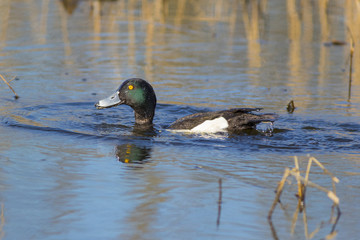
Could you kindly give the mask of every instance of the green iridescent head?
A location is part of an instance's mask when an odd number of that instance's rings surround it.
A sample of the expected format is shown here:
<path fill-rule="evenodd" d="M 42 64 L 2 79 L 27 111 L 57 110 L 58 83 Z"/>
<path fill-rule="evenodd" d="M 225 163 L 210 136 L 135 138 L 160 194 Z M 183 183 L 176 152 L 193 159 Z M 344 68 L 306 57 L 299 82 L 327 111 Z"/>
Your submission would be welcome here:
<path fill-rule="evenodd" d="M 156 101 L 156 96 L 154 91 L 151 85 L 146 81 L 142 79 L 138 78 L 132 78 L 123 82 L 116 92 L 107 98 L 101 100 L 97 103 L 95 105 L 98 109 L 107 108 L 123 104 L 127 105 L 133 108 L 135 112 L 135 122 L 138 124 L 151 124 L 155 113 Z"/>

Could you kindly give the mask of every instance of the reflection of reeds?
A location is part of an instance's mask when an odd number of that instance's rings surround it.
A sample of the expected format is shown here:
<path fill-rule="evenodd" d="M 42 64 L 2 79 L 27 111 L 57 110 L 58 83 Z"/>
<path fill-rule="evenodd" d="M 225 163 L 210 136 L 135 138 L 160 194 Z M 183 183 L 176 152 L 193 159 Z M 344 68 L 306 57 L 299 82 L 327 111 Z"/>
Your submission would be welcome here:
<path fill-rule="evenodd" d="M 2 11 L 0 15 L 0 51 L 6 44 L 6 39 L 8 28 L 8 23 L 11 9 L 11 5 L 10 1 L 4 1 L 2 7 Z"/>
<path fill-rule="evenodd" d="M 248 44 L 248 50 L 249 68 L 251 72 L 251 69 L 257 69 L 261 67 L 261 50 L 260 39 L 262 8 L 266 8 L 262 4 L 257 1 L 242 1 L 242 13 L 244 26 L 247 40 Z M 264 2 L 266 6 L 266 2 L 262 1 Z"/>
<path fill-rule="evenodd" d="M 360 0 L 346 0 L 345 3 L 345 8 L 346 30 L 347 38 L 350 43 L 349 50 L 346 54 L 349 58 L 350 63 L 349 66 L 349 79 L 348 98 L 349 101 L 351 97 L 351 87 L 354 82 L 352 81 L 358 82 L 359 77 L 359 73 L 352 67 L 358 66 L 360 62 L 360 51 L 354 47 L 357 45 L 355 44 L 360 42 L 360 32 L 359 28 L 360 22 Z"/>
<path fill-rule="evenodd" d="M 350 59 L 349 66 L 349 77 L 348 94 L 348 101 L 350 101 L 351 95 L 352 76 L 353 63 L 354 45 L 354 38 L 351 32 L 351 30 L 348 26 L 348 30 L 350 35 L 350 47 L 349 52 L 350 50 L 349 57 L 349 61 Z"/>
<path fill-rule="evenodd" d="M 331 237 L 330 239 L 336 235 L 335 228 L 338 221 L 340 217 L 341 213 L 339 206 L 340 201 L 336 194 L 336 190 L 335 183 L 339 183 L 339 179 L 337 178 L 322 165 L 316 158 L 312 157 L 309 158 L 306 172 L 304 177 L 301 176 L 297 157 L 294 158 L 295 163 L 295 167 L 292 169 L 286 168 L 284 172 L 283 176 L 277 187 L 276 192 L 275 198 L 271 207 L 268 214 L 268 219 L 273 235 L 274 239 L 278 239 L 276 233 L 274 226 L 272 222 L 272 215 L 274 210 L 276 206 L 280 201 L 280 197 L 284 189 L 285 182 L 288 180 L 288 177 L 292 176 L 296 179 L 298 188 L 298 193 L 295 195 L 298 197 L 298 201 L 296 209 L 293 215 L 292 223 L 291 228 L 291 233 L 294 233 L 294 231 L 298 216 L 298 214 L 302 212 L 303 214 L 304 232 L 307 239 L 311 239 L 320 229 L 319 225 L 313 232 L 309 234 L 307 220 L 305 203 L 306 189 L 308 187 L 313 187 L 317 189 L 326 193 L 329 198 L 333 201 L 333 203 L 330 220 L 332 224 L 332 228 L 330 234 L 326 237 Z M 319 185 L 314 183 L 309 180 L 310 169 L 313 163 L 314 163 L 322 169 L 325 174 L 331 177 L 332 186 L 332 190 L 329 190 Z M 337 215 L 334 219 L 333 215 L 334 211 L 333 210 L 335 207 L 337 211 Z"/>
<path fill-rule="evenodd" d="M 134 66 L 139 64 L 136 59 L 139 54 L 139 49 L 145 49 L 145 55 L 144 77 L 151 80 L 158 63 L 154 49 L 165 46 L 168 50 L 173 46 L 171 41 L 178 41 L 179 32 L 200 23 L 202 28 L 196 30 L 210 29 L 209 35 L 204 35 L 203 42 L 216 38 L 227 39 L 227 44 L 222 45 L 232 49 L 240 37 L 247 40 L 247 57 L 240 56 L 240 60 L 247 59 L 247 66 L 246 70 L 254 81 L 260 82 L 262 69 L 267 67 L 269 59 L 278 59 L 287 55 L 288 81 L 290 85 L 303 84 L 314 80 L 312 73 L 317 65 L 319 84 L 323 84 L 327 81 L 332 60 L 329 56 L 332 50 L 321 46 L 317 55 L 318 44 L 311 44 L 315 41 L 328 42 L 335 38 L 340 38 L 338 29 L 344 29 L 343 21 L 337 21 L 342 18 L 353 33 L 353 38 L 354 47 L 360 40 L 360 0 L 347 0 L 343 2 L 331 0 L 320 0 L 315 3 L 311 0 L 286 0 L 286 6 L 278 11 L 285 11 L 287 19 L 284 19 L 282 14 L 274 14 L 273 5 L 273 1 L 259 0 L 219 1 L 215 0 L 203 1 L 177 0 L 173 1 L 155 0 L 104 1 L 100 0 L 85 1 L 73 0 L 63 0 L 54 2 L 47 0 L 42 0 L 41 8 L 34 8 L 32 1 L 26 3 L 36 12 L 21 16 L 22 22 L 29 22 L 32 27 L 30 39 L 36 43 L 44 44 L 51 39 L 47 30 L 55 27 L 54 23 L 60 23 L 66 65 L 73 65 L 76 61 L 71 57 L 75 50 L 71 42 L 73 38 L 68 34 L 73 28 L 68 24 L 75 19 L 69 19 L 68 14 L 79 14 L 89 8 L 89 15 L 83 14 L 92 23 L 84 26 L 92 27 L 94 40 L 91 44 L 93 54 L 101 55 L 102 39 L 114 37 L 121 39 L 122 34 L 107 34 L 127 31 L 128 38 L 127 55 L 127 62 L 118 62 L 112 66 L 120 76 L 122 71 L 119 66 L 123 65 Z M 7 45 L 14 31 L 10 20 L 15 16 L 14 7 L 10 0 L 6 0 L 2 5 L 2 9 L 0 17 L 0 49 Z M 360 63 L 360 51 L 353 49 L 352 56 L 350 88 L 359 85 L 359 72 L 355 69 Z M 279 36 L 290 41 L 285 51 L 279 51 L 282 47 L 272 50 L 262 44 L 262 40 L 268 40 L 275 43 L 274 36 Z M 122 52 L 109 50 L 107 55 L 122 60 Z M 275 24 L 280 27 L 283 20 L 287 21 L 287 29 L 275 29 L 277 33 L 273 32 Z M 49 10 L 57 6 L 63 10 L 57 15 L 49 14 Z M 296 95 L 309 95 L 306 88 L 297 88 Z M 138 40 L 138 31 L 143 31 L 147 37 L 143 42 Z M 349 41 L 349 31 L 345 31 L 340 37 L 345 39 Z M 128 21 L 128 27 L 124 29 L 121 24 L 122 20 Z M 298 101 L 297 104 L 300 108 L 307 101 Z M 162 66 L 173 63 L 163 61 Z M 349 53 L 348 49 L 344 47 L 347 58 Z M 167 25 L 176 25 L 173 27 L 166 27 L 161 24 Z M 137 25 L 141 21 L 141 30 Z M 180 34 L 187 34 L 186 30 Z M 282 68 L 277 65 L 273 68 Z M 82 8 L 79 12 L 76 8 Z M 270 31 L 272 37 L 268 37 Z M 333 17 L 334 13 L 339 16 Z"/>

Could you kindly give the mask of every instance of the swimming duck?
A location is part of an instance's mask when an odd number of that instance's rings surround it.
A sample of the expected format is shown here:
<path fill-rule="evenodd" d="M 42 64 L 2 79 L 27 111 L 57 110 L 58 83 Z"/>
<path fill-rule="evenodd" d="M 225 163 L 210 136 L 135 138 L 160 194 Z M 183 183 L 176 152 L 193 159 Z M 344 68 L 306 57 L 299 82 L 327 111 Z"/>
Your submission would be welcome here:
<path fill-rule="evenodd" d="M 208 132 L 213 133 L 226 130 L 231 132 L 235 132 L 255 127 L 257 123 L 266 122 L 273 122 L 277 118 L 277 114 L 254 114 L 253 112 L 261 111 L 261 108 L 235 108 L 227 110 L 197 113 L 180 118 L 170 125 L 169 128 L 175 130 L 189 130 L 192 132 Z M 151 125 L 154 117 L 156 104 L 156 96 L 152 86 L 146 81 L 140 78 L 132 78 L 124 81 L 114 94 L 96 103 L 95 105 L 97 109 L 108 108 L 123 104 L 130 106 L 135 111 L 135 123 L 141 125 Z"/>

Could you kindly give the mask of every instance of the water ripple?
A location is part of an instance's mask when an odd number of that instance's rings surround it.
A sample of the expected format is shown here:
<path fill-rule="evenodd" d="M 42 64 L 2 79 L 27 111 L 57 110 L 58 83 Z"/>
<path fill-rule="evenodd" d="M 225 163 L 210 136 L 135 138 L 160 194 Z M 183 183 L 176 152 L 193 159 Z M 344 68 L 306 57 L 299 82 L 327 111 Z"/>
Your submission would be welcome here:
<path fill-rule="evenodd" d="M 313 119 L 304 116 L 282 115 L 272 128 L 272 135 L 262 130 L 247 130 L 240 134 L 221 133 L 212 135 L 175 133 L 170 131 L 164 131 L 171 122 L 187 114 L 208 110 L 191 106 L 158 104 L 157 112 L 154 129 L 145 131 L 134 126 L 133 117 L 133 112 L 129 107 L 125 106 L 100 111 L 95 109 L 92 102 L 71 102 L 69 103 L 56 103 L 45 105 L 37 105 L 14 109 L 3 114 L 3 124 L 13 127 L 19 127 L 31 130 L 42 131 L 73 135 L 80 138 L 96 138 L 104 140 L 130 140 L 136 142 L 150 140 L 158 144 L 187 145 L 195 145 L 200 148 L 205 147 L 231 148 L 243 151 L 256 151 L 293 153 L 305 153 L 310 151 L 329 152 L 335 151 L 346 152 L 353 152 L 360 144 L 360 124 L 349 122 L 341 122 L 341 123 L 317 119 Z"/>

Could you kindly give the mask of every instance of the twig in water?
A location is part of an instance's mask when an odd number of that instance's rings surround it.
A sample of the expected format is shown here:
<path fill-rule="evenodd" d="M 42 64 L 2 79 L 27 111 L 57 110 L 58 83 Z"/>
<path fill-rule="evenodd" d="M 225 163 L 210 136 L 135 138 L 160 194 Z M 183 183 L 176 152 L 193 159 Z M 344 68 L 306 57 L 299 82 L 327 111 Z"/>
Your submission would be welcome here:
<path fill-rule="evenodd" d="M 335 221 L 331 230 L 331 231 L 330 235 L 331 234 L 335 232 L 335 228 L 340 218 L 341 214 L 341 213 L 340 209 L 338 205 L 335 206 L 337 210 L 337 216 Z"/>
<path fill-rule="evenodd" d="M 219 178 L 219 191 L 218 206 L 217 224 L 217 227 L 219 227 L 220 223 L 221 210 L 222 198 L 222 180 L 223 179 Z"/>
<path fill-rule="evenodd" d="M 3 239 L 4 235 L 4 231 L 3 228 L 5 223 L 4 210 L 4 203 L 0 203 L 0 210 L 1 208 L 0 213 L 0 239 Z"/>
<path fill-rule="evenodd" d="M 277 203 L 279 202 L 281 194 L 282 193 L 285 182 L 288 177 L 290 173 L 290 169 L 288 168 L 286 168 L 284 172 L 283 178 L 282 179 L 279 183 L 276 190 L 276 195 L 272 205 L 268 214 L 268 220 L 271 220 L 272 214 L 275 208 Z"/>
<path fill-rule="evenodd" d="M 273 224 L 271 219 L 268 219 L 268 223 L 269 223 L 272 234 L 274 240 L 279 240 L 279 239 L 277 235 L 276 230 Z"/>
<path fill-rule="evenodd" d="M 10 82 L 14 79 L 15 79 L 15 77 L 11 80 L 9 82 L 4 78 L 2 74 L 0 74 L 1 79 L 5 82 L 12 91 L 13 92 L 15 96 L 14 95 L 15 99 L 18 99 L 19 97 L 16 93 L 14 89 L 13 89 L 9 83 Z"/>

